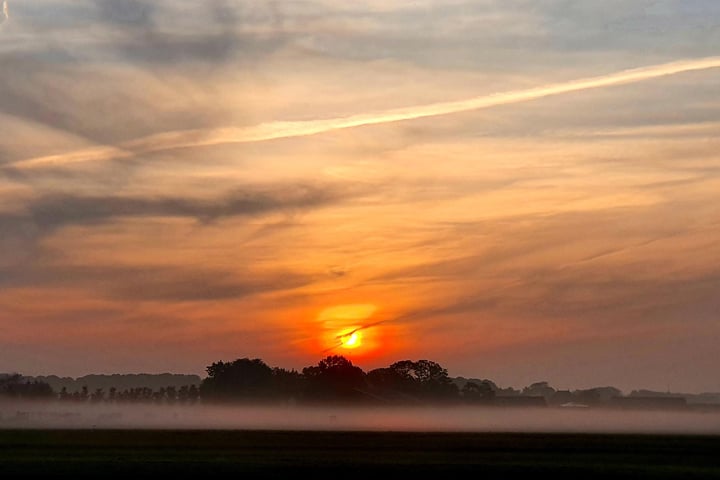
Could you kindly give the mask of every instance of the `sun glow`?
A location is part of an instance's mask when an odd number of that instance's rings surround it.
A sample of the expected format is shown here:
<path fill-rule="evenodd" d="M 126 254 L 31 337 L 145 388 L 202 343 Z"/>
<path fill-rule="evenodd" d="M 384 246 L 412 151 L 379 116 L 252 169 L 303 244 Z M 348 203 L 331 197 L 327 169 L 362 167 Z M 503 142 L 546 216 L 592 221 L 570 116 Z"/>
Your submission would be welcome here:
<path fill-rule="evenodd" d="M 360 347 L 362 344 L 362 334 L 356 331 L 351 333 L 343 335 L 341 333 L 340 340 L 342 343 L 342 347 L 348 349 L 352 349 Z"/>
<path fill-rule="evenodd" d="M 377 347 L 377 339 L 373 340 L 376 335 L 367 331 L 367 325 L 371 320 L 377 309 L 377 305 L 366 303 L 368 304 L 345 304 L 337 305 L 326 308 L 319 313 L 317 318 L 322 323 L 323 337 L 321 341 L 323 349 L 327 351 L 335 349 L 354 350 L 356 355 L 360 353 L 367 353 Z"/>
<path fill-rule="evenodd" d="M 326 308 L 319 314 L 318 319 L 327 322 L 336 322 L 364 320 L 372 316 L 377 309 L 376 305 L 370 304 L 345 304 Z"/>

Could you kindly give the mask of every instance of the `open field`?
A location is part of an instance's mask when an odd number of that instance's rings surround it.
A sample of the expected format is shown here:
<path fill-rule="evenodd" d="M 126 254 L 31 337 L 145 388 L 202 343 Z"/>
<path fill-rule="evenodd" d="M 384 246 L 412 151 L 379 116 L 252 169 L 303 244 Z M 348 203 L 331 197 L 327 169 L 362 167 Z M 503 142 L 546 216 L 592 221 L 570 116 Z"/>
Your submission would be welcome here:
<path fill-rule="evenodd" d="M 82 476 L 139 473 L 154 473 L 163 475 L 237 473 L 256 478 L 287 478 L 306 474 L 337 478 L 367 478 L 368 474 L 427 475 L 468 474 L 516 474 L 529 475 L 550 474 L 556 478 L 720 478 L 720 436 L 682 435 L 633 435 L 592 434 L 391 432 L 227 430 L 24 430 L 0 430 L 0 465 L 4 474 L 21 475 L 41 474 Z"/>

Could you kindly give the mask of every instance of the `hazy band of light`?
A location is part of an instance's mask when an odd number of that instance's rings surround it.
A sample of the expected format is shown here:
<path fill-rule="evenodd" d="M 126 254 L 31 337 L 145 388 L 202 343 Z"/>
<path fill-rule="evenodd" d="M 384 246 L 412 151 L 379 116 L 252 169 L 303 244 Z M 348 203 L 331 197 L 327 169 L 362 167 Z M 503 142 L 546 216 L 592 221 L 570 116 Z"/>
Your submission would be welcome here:
<path fill-rule="evenodd" d="M 229 127 L 204 130 L 185 130 L 162 133 L 141 138 L 122 144 L 118 147 L 100 146 L 67 153 L 22 160 L 12 165 L 17 168 L 27 168 L 47 166 L 60 166 L 77 163 L 125 158 L 143 154 L 179 148 L 209 146 L 230 143 L 247 143 L 306 136 L 342 129 L 424 118 L 517 103 L 546 97 L 585 90 L 638 82 L 680 73 L 720 67 L 720 57 L 716 56 L 668 63 L 618 72 L 611 74 L 515 91 L 480 96 L 462 100 L 386 110 L 386 111 L 335 118 L 305 121 L 285 121 L 271 122 L 249 127 Z"/>

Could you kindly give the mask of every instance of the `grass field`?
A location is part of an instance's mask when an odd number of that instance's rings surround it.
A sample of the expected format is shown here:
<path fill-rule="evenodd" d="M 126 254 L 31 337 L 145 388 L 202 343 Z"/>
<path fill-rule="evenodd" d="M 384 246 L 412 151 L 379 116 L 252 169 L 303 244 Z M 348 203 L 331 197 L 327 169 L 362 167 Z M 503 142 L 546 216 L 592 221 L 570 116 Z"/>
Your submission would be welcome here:
<path fill-rule="evenodd" d="M 0 430 L 0 471 L 5 479 L 26 475 L 45 475 L 100 476 L 143 473 L 170 475 L 242 474 L 247 478 L 288 478 L 306 475 L 339 478 L 367 478 L 376 474 L 446 478 L 450 475 L 534 475 L 548 474 L 553 478 L 720 478 L 720 437 L 712 436 L 569 434 L 365 432 L 197 430 Z"/>

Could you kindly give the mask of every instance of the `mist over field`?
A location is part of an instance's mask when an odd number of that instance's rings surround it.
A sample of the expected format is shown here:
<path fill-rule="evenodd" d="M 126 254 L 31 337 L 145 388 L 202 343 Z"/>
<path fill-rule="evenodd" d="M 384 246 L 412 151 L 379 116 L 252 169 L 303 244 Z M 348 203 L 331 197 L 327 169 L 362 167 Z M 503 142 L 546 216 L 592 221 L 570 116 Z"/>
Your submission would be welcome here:
<path fill-rule="evenodd" d="M 224 406 L 85 405 L 81 406 L 40 402 L 0 402 L 0 429 L 18 428 L 25 429 L 105 429 L 286 430 L 449 432 L 639 433 L 667 434 L 720 434 L 720 411 L 624 410 L 605 408 L 590 409 L 577 408 L 459 407 L 384 407 L 278 406 L 270 407 L 258 405 Z"/>

